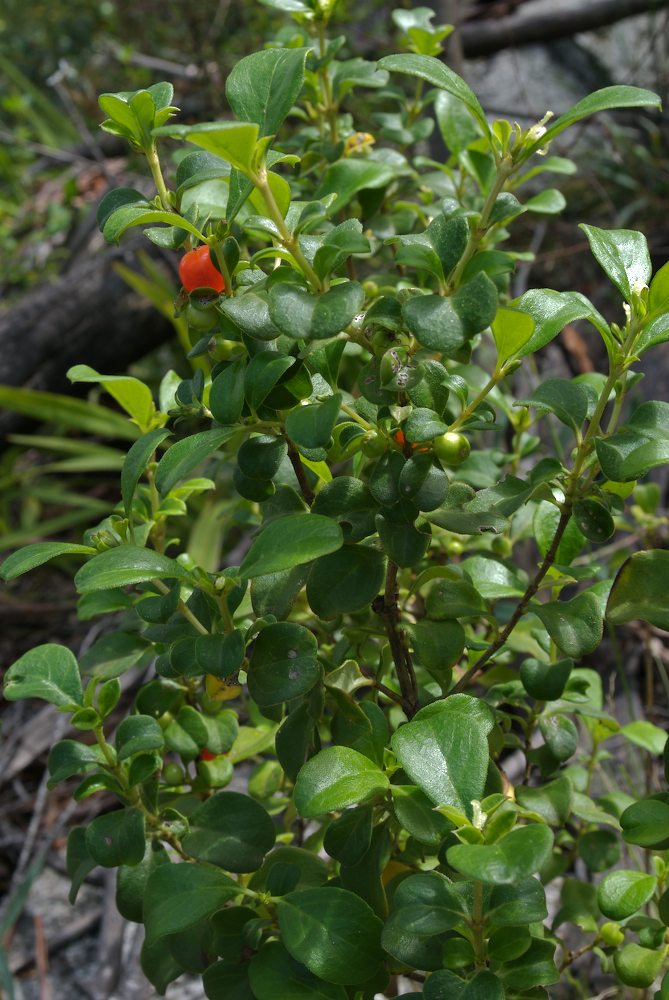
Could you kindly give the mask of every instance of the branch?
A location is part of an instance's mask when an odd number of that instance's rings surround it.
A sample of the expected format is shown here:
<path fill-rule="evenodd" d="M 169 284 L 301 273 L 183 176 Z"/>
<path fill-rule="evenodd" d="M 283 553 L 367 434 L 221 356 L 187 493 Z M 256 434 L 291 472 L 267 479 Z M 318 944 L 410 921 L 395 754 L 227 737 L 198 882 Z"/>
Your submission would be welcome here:
<path fill-rule="evenodd" d="M 418 690 L 411 655 L 399 630 L 400 616 L 397 600 L 397 581 L 398 565 L 389 559 L 387 569 L 385 591 L 372 603 L 372 608 L 383 620 L 398 678 L 402 695 L 402 704 L 409 719 L 415 714 L 419 707 Z"/>
<path fill-rule="evenodd" d="M 519 13 L 499 18 L 466 23 L 459 29 L 465 57 L 473 58 L 492 54 L 509 47 L 518 47 L 538 42 L 548 42 L 605 26 L 632 17 L 656 10 L 669 9 L 669 0 L 591 0 L 587 3 L 577 0 L 566 8 L 532 13 L 527 11 L 533 4 L 523 7 Z"/>
<path fill-rule="evenodd" d="M 309 484 L 299 453 L 294 443 L 289 439 L 287 439 L 288 447 L 288 456 L 291 463 L 304 499 L 309 507 L 314 503 L 315 495 Z"/>

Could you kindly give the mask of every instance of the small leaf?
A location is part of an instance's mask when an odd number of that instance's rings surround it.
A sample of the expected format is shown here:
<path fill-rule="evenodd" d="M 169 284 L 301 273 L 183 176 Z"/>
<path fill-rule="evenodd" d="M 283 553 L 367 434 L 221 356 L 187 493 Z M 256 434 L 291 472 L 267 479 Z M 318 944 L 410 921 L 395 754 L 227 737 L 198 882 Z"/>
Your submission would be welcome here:
<path fill-rule="evenodd" d="M 171 445 L 162 457 L 156 469 L 155 482 L 161 497 L 166 495 L 179 481 L 188 477 L 204 460 L 217 451 L 236 433 L 234 428 L 217 428 L 192 435 Z"/>
<path fill-rule="evenodd" d="M 552 378 L 546 380 L 538 386 L 531 396 L 515 402 L 513 406 L 524 406 L 536 408 L 540 413 L 551 412 L 563 423 L 575 430 L 579 429 L 587 417 L 589 400 L 588 392 L 584 384 L 560 378 Z"/>
<path fill-rule="evenodd" d="M 189 816 L 189 831 L 182 841 L 185 851 L 197 859 L 234 872 L 254 872 L 260 867 L 266 854 L 274 845 L 276 834 L 274 825 L 266 810 L 249 796 L 234 792 L 222 791 L 210 797 Z"/>
<path fill-rule="evenodd" d="M 0 568 L 0 577 L 8 581 L 14 579 L 31 570 L 49 561 L 62 555 L 94 555 L 96 550 L 90 546 L 59 542 L 40 542 L 25 546 L 5 559 Z"/>
<path fill-rule="evenodd" d="M 580 228 L 585 232 L 594 256 L 606 274 L 616 286 L 627 302 L 631 302 L 633 293 L 637 294 L 650 283 L 652 268 L 646 238 L 642 233 L 629 230 L 605 230 L 581 223 Z"/>
<path fill-rule="evenodd" d="M 334 426 L 339 415 L 342 398 L 341 393 L 337 393 L 320 402 L 298 406 L 289 412 L 285 420 L 286 433 L 299 447 L 309 449 L 327 447 L 331 439 Z"/>
<path fill-rule="evenodd" d="M 314 562 L 307 581 L 307 599 L 312 610 L 321 618 L 330 618 L 340 614 L 355 612 L 368 605 L 382 588 L 385 562 L 382 552 L 363 545 L 346 545 L 336 552 L 321 557 Z"/>
<path fill-rule="evenodd" d="M 296 783 L 294 796 L 296 808 L 301 815 L 307 818 L 319 816 L 325 813 L 338 811 L 376 798 L 384 794 L 389 786 L 388 778 L 368 757 L 348 747 L 332 746 L 321 751 L 301 768 Z"/>
<path fill-rule="evenodd" d="M 493 885 L 516 883 L 538 871 L 550 856 L 553 844 L 553 834 L 547 826 L 535 824 L 514 829 L 495 844 L 459 844 L 449 849 L 447 853 L 448 863 L 467 878 L 472 878 Z"/>
<path fill-rule="evenodd" d="M 259 135 L 259 126 L 255 123 L 243 123 L 229 121 L 201 123 L 193 126 L 181 125 L 164 126 L 154 130 L 154 135 L 186 140 L 216 155 L 244 173 L 248 173 L 251 168 L 253 154 Z"/>
<path fill-rule="evenodd" d="M 117 730 L 115 740 L 118 760 L 123 761 L 137 753 L 163 749 L 164 743 L 163 730 L 155 718 L 147 715 L 134 715 L 126 718 L 121 722 Z"/>
<path fill-rule="evenodd" d="M 303 626 L 293 623 L 274 623 L 265 627 L 254 641 L 248 672 L 249 691 L 253 699 L 262 707 L 280 704 L 310 691 L 321 677 L 321 669 L 316 658 L 317 644 L 315 636 Z"/>
<path fill-rule="evenodd" d="M 396 171 L 390 164 L 365 157 L 352 157 L 341 159 L 330 165 L 326 169 L 321 182 L 314 193 L 314 198 L 321 200 L 327 199 L 331 195 L 336 195 L 328 206 L 327 213 L 329 217 L 335 216 L 352 201 L 360 191 L 368 189 L 375 190 L 386 186 L 396 177 Z"/>
<path fill-rule="evenodd" d="M 151 392 L 145 384 L 132 376 L 114 375 L 108 376 L 100 374 L 88 366 L 84 365 L 78 365 L 68 369 L 67 376 L 71 382 L 83 382 L 100 384 L 135 421 L 143 429 L 148 429 L 156 412 Z"/>
<path fill-rule="evenodd" d="M 649 848 L 664 850 L 669 847 L 669 795 L 665 793 L 659 793 L 628 806 L 621 815 L 620 820 L 623 830 L 623 837 L 627 842 Z"/>
<path fill-rule="evenodd" d="M 610 919 L 615 920 L 623 920 L 640 910 L 653 896 L 657 883 L 657 878 L 639 871 L 623 870 L 617 870 L 605 876 L 597 889 L 597 901 L 602 913 Z"/>
<path fill-rule="evenodd" d="M 39 698 L 57 706 L 70 708 L 74 705 L 81 705 L 83 698 L 82 686 L 77 662 L 71 651 L 65 647 L 55 644 L 45 644 L 32 648 L 10 667 L 5 675 L 4 686 L 4 695 L 7 700 L 19 700 L 25 698 Z"/>
<path fill-rule="evenodd" d="M 129 517 L 136 488 L 144 472 L 151 457 L 160 443 L 170 435 L 170 431 L 164 428 L 159 428 L 151 431 L 141 437 L 131 446 L 125 458 L 121 474 L 121 492 L 126 515 Z"/>
<path fill-rule="evenodd" d="M 296 513 L 281 516 L 269 522 L 252 543 L 238 571 L 238 576 L 247 579 L 288 569 L 308 562 L 339 549 L 344 542 L 340 526 L 330 518 L 318 514 Z"/>
<path fill-rule="evenodd" d="M 274 135 L 295 103 L 302 87 L 306 57 L 310 50 L 306 48 L 271 48 L 253 53 L 237 62 L 228 76 L 225 89 L 228 101 L 239 121 L 255 122 L 260 128 L 260 136 Z"/>
<path fill-rule="evenodd" d="M 491 325 L 494 340 L 497 347 L 498 357 L 498 365 L 502 366 L 510 359 L 521 352 L 530 340 L 535 329 L 535 322 L 532 316 L 515 308 L 503 308 L 499 309 Z"/>
<path fill-rule="evenodd" d="M 519 351 L 518 356 L 523 357 L 535 352 L 545 346 L 559 334 L 565 327 L 579 319 L 586 319 L 593 323 L 600 331 L 608 329 L 605 321 L 584 295 L 574 292 L 559 292 L 552 289 L 531 289 L 514 301 L 513 306 L 532 316 L 535 324 L 535 328 L 529 339 Z"/>
<path fill-rule="evenodd" d="M 612 482 L 629 482 L 645 476 L 651 469 L 669 462 L 669 404 L 661 401 L 652 401 L 640 404 L 626 425 L 609 438 L 596 440 L 597 457 L 604 473 Z"/>
<path fill-rule="evenodd" d="M 277 1000 L 277 983 L 281 984 L 282 1000 L 348 1000 L 348 995 L 343 986 L 325 982 L 315 976 L 302 964 L 296 962 L 278 941 L 269 941 L 253 956 L 249 965 L 249 978 L 255 1000 Z M 227 1000 L 236 1000 L 236 994 L 221 991 L 215 994 L 208 993 L 207 996 L 215 996 Z M 246 1000 L 242 996 L 238 1000 Z"/>
<path fill-rule="evenodd" d="M 158 552 L 132 545 L 124 545 L 100 553 L 88 561 L 75 576 L 75 584 L 79 593 L 84 594 L 99 590 L 103 590 L 151 581 L 156 578 L 164 578 L 190 580 L 188 572 L 176 561 Z"/>
<path fill-rule="evenodd" d="M 221 909 L 228 900 L 239 894 L 239 885 L 222 872 L 212 867 L 188 864 L 159 865 L 148 879 L 144 904 L 144 918 L 147 940 L 153 942 L 169 935 L 179 934 Z"/>
<path fill-rule="evenodd" d="M 558 601 L 532 605 L 532 609 L 541 620 L 554 642 L 565 655 L 575 660 L 594 651 L 601 643 L 603 631 L 603 613 L 601 597 L 592 588 L 567 601 Z"/>
<path fill-rule="evenodd" d="M 639 619 L 649 622 L 659 628 L 669 630 L 669 552 L 662 549 L 635 553 L 623 563 L 613 583 L 606 608 L 606 619 L 616 625 Z"/>
<path fill-rule="evenodd" d="M 293 339 L 303 339 L 308 341 L 329 339 L 343 331 L 360 311 L 364 302 L 364 292 L 359 282 L 347 281 L 333 287 L 328 291 L 316 296 L 292 283 L 280 282 L 273 285 L 269 297 L 269 314 L 272 321 L 281 332 Z"/>
<path fill-rule="evenodd" d="M 140 863 L 145 853 L 145 840 L 144 817 L 140 809 L 129 807 L 99 816 L 90 823 L 86 830 L 86 845 L 89 852 L 96 862 L 104 867 L 117 867 L 122 864 L 132 866 Z"/>
<path fill-rule="evenodd" d="M 278 917 L 284 945 L 294 958 L 327 982 L 345 985 L 362 983 L 370 979 L 380 966 L 382 958 L 380 943 L 382 923 L 367 904 L 351 891 L 329 887 L 295 891 L 281 898 L 277 905 Z"/>

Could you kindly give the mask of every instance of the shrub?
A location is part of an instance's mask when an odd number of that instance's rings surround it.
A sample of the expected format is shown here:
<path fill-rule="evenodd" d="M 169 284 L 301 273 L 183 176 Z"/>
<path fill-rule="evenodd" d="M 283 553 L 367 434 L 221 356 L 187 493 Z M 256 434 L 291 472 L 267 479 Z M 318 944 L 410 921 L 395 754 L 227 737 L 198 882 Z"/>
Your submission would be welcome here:
<path fill-rule="evenodd" d="M 622 738 L 632 753 L 663 754 L 666 735 L 648 719 L 621 725 L 604 705 L 600 675 L 582 661 L 598 651 L 604 630 L 638 619 L 662 629 L 669 626 L 669 554 L 652 543 L 662 519 L 657 487 L 637 482 L 668 459 L 669 403 L 625 404 L 640 357 L 669 338 L 669 264 L 652 277 L 647 244 L 639 232 L 582 227 L 595 257 L 621 297 L 619 322 L 609 324 L 582 293 L 535 288 L 511 299 L 510 278 L 522 253 L 503 248 L 511 222 L 523 212 L 556 213 L 564 204 L 556 189 L 523 196 L 523 185 L 545 172 L 569 173 L 570 161 L 546 154 L 550 142 L 578 120 L 613 107 L 657 106 L 655 94 L 630 87 L 609 87 L 529 129 L 487 118 L 471 89 L 437 58 L 446 33 L 424 8 L 394 12 L 406 51 L 374 62 L 340 57 L 343 39 L 327 35 L 334 0 L 264 0 L 294 17 L 281 42 L 239 61 L 226 83 L 233 120 L 174 125 L 171 85 L 100 97 L 107 128 L 144 153 L 158 192 L 153 200 L 127 187 L 107 194 L 98 210 L 102 233 L 111 242 L 136 225 L 156 244 L 189 252 L 205 244 L 225 292 L 190 287 L 176 301 L 191 327 L 193 376 L 165 375 L 158 405 L 140 380 L 76 367 L 71 380 L 99 383 L 129 416 L 138 433 L 123 464 L 118 509 L 78 544 L 43 541 L 6 558 L 1 571 L 7 581 L 60 555 L 84 559 L 75 577 L 82 617 L 121 614 L 78 664 L 69 649 L 52 644 L 35 647 L 8 670 L 5 696 L 43 698 L 68 714 L 83 738 L 56 743 L 48 760 L 52 784 L 79 775 L 75 798 L 111 791 L 121 806 L 70 832 L 67 861 L 73 897 L 94 866 L 118 868 L 117 901 L 122 916 L 146 925 L 143 968 L 160 993 L 185 971 L 202 974 L 209 998 L 367 1000 L 399 973 L 421 984 L 424 1000 L 544 998 L 551 983 L 569 982 L 571 964 L 589 952 L 616 983 L 647 988 L 660 974 L 666 950 L 669 793 L 631 756 L 628 786 L 607 768 L 609 739 Z M 514 399 L 510 376 L 577 319 L 606 347 L 607 370 L 570 379 L 529 377 L 535 388 Z M 122 673 L 150 666 L 150 676 L 118 723 Z M 436 121 L 449 152 L 442 163 L 417 153 Z M 182 142 L 173 187 L 165 182 L 158 150 Z M 560 884 L 560 906 L 548 921 L 544 883 Z M 524 765 L 514 787 L 504 769 L 514 751 Z M 606 543 L 628 531 L 632 555 Z M 533 546 L 527 570 L 517 556 Z"/>

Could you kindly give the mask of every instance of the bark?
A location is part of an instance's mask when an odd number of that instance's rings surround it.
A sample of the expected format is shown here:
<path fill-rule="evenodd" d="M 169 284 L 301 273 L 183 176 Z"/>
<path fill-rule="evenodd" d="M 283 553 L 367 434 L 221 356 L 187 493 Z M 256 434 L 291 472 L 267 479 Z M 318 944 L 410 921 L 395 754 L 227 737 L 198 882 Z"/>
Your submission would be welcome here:
<path fill-rule="evenodd" d="M 590 0 L 586 3 L 581 0 L 574 0 L 573 5 L 564 8 L 531 13 L 532 3 L 523 4 L 517 12 L 505 17 L 467 22 L 460 29 L 464 53 L 467 59 L 490 55 L 506 48 L 551 41 L 605 26 L 627 18 L 654 11 L 669 9 L 669 0 Z"/>
<path fill-rule="evenodd" d="M 60 392 L 73 392 L 65 374 L 70 366 L 78 363 L 87 364 L 105 373 L 118 373 L 171 337 L 174 333 L 172 325 L 145 300 L 131 290 L 113 268 L 118 260 L 132 267 L 136 248 L 151 249 L 146 241 L 138 238 L 126 241 L 120 248 L 106 247 L 96 254 L 80 260 L 55 282 L 40 284 L 28 292 L 12 307 L 0 313 L 0 384 Z M 5 413 L 0 416 L 0 432 L 6 433 L 26 424 L 25 418 Z"/>

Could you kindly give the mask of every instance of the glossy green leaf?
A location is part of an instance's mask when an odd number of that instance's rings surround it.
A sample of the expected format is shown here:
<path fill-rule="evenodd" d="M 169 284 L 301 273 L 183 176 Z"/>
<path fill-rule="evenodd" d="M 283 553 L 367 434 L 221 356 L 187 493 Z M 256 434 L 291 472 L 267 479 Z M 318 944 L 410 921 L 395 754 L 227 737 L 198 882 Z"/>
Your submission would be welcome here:
<path fill-rule="evenodd" d="M 450 297 L 435 295 L 414 295 L 406 301 L 403 307 L 403 316 L 409 329 L 424 347 L 452 357 L 477 333 L 481 332 L 494 320 L 497 309 L 497 288 L 485 272 L 480 272 Z"/>
<path fill-rule="evenodd" d="M 156 551 L 131 545 L 123 545 L 103 552 L 95 556 L 84 565 L 75 576 L 75 584 L 79 593 L 84 594 L 98 590 L 103 590 L 151 581 L 156 578 L 166 578 L 184 580 L 189 580 L 189 574 L 178 562 Z"/>
<path fill-rule="evenodd" d="M 421 789 L 416 786 L 408 785 L 391 785 L 394 812 L 401 826 L 415 839 L 433 849 L 437 848 L 450 830 L 452 825 L 446 818 L 434 810 L 434 805 Z"/>
<path fill-rule="evenodd" d="M 116 905 L 120 914 L 124 919 L 139 923 L 143 923 L 143 906 L 146 884 L 150 875 L 159 865 L 169 863 L 169 857 L 163 845 L 158 845 L 150 840 L 146 845 L 144 857 L 138 865 L 132 866 L 121 865 L 118 870 L 116 881 Z"/>
<path fill-rule="evenodd" d="M 510 884 L 497 885 L 492 889 L 488 906 L 488 912 L 492 927 L 498 927 L 519 926 L 534 922 L 541 922 L 547 918 L 547 910 L 545 892 L 541 883 L 537 878 L 529 877 Z"/>
<path fill-rule="evenodd" d="M 144 857 L 146 840 L 145 839 L 144 816 L 139 808 L 129 807 L 104 814 L 95 818 L 86 829 L 86 845 L 89 852 L 96 862 L 104 867 L 117 867 L 122 864 L 131 866 L 139 864 Z"/>
<path fill-rule="evenodd" d="M 338 817 L 334 819 L 326 829 L 323 844 L 325 851 L 333 858 L 342 863 L 350 866 L 355 865 L 362 860 L 369 849 L 372 835 L 372 825 L 373 815 L 371 807 L 361 806 L 356 808 L 347 809 Z"/>
<path fill-rule="evenodd" d="M 8 700 L 13 701 L 25 698 L 38 698 L 62 708 L 82 704 L 83 694 L 79 670 L 76 659 L 70 650 L 57 644 L 45 644 L 34 647 L 17 660 L 5 673 L 3 696 Z"/>
<path fill-rule="evenodd" d="M 86 365 L 78 365 L 68 369 L 67 376 L 71 382 L 82 382 L 100 384 L 136 422 L 141 429 L 148 429 L 155 414 L 155 408 L 151 392 L 146 385 L 134 377 L 121 375 L 102 375 Z"/>
<path fill-rule="evenodd" d="M 626 870 L 621 869 L 612 872 L 604 877 L 597 888 L 597 902 L 603 914 L 613 920 L 623 920 L 640 910 L 653 896 L 657 883 L 657 878 L 640 871 Z"/>
<path fill-rule="evenodd" d="M 534 318 L 535 328 L 529 339 L 519 351 L 518 356 L 523 357 L 535 352 L 545 346 L 552 340 L 568 325 L 580 319 L 590 320 L 599 329 L 606 329 L 606 323 L 588 299 L 579 292 L 559 292 L 552 289 L 530 289 L 512 304 Z"/>
<path fill-rule="evenodd" d="M 186 478 L 203 462 L 234 435 L 234 428 L 217 428 L 192 435 L 171 445 L 159 461 L 155 476 L 155 484 L 161 496 L 165 496 L 179 481 Z"/>
<path fill-rule="evenodd" d="M 580 224 L 588 239 L 593 254 L 606 274 L 619 290 L 627 302 L 631 302 L 633 293 L 636 294 L 649 285 L 652 269 L 646 238 L 642 233 L 630 230 L 604 230 L 590 225 Z"/>
<path fill-rule="evenodd" d="M 334 337 L 346 328 L 360 311 L 364 301 L 364 292 L 359 282 L 347 281 L 332 287 L 329 291 L 315 295 L 292 283 L 282 282 L 273 285 L 269 298 L 269 314 L 273 322 L 280 331 L 292 339 L 322 340 Z"/>
<path fill-rule="evenodd" d="M 209 866 L 186 864 L 159 865 L 148 879 L 144 904 L 144 918 L 147 940 L 153 942 L 172 934 L 179 934 L 221 909 L 227 901 L 240 893 L 238 884 L 221 871 Z"/>
<path fill-rule="evenodd" d="M 614 522 L 610 512 L 606 506 L 599 501 L 592 498 L 587 498 L 574 503 L 573 514 L 575 522 L 584 537 L 596 544 L 602 544 L 612 536 L 615 530 Z"/>
<path fill-rule="evenodd" d="M 164 428 L 157 428 L 140 437 L 130 448 L 125 459 L 121 474 L 121 492 L 126 515 L 130 516 L 131 507 L 137 486 L 152 456 L 160 443 L 170 435 L 170 431 Z"/>
<path fill-rule="evenodd" d="M 287 434 L 298 446 L 308 449 L 327 447 L 330 441 L 335 424 L 339 415 L 342 398 L 341 393 L 337 393 L 320 402 L 297 406 L 287 414 L 285 425 Z"/>
<path fill-rule="evenodd" d="M 321 182 L 314 193 L 314 198 L 322 200 L 327 199 L 329 195 L 335 195 L 327 210 L 329 217 L 335 216 L 352 201 L 360 191 L 370 189 L 375 190 L 386 186 L 395 178 L 396 172 L 390 164 L 369 158 L 351 157 L 346 159 L 341 159 L 326 168 Z"/>
<path fill-rule="evenodd" d="M 466 981 L 450 971 L 441 969 L 431 975 L 425 984 L 422 995 L 424 1000 L 504 1000 L 506 995 L 502 982 L 491 972 L 486 970 L 478 972 L 473 979 Z"/>
<path fill-rule="evenodd" d="M 613 624 L 622 624 L 638 619 L 647 621 L 659 628 L 669 629 L 669 552 L 661 549 L 635 553 L 622 565 L 614 581 L 606 608 L 606 618 Z"/>
<path fill-rule="evenodd" d="M 421 788 L 435 804 L 445 803 L 470 812 L 472 800 L 482 798 L 489 761 L 487 737 L 494 723 L 492 712 L 485 703 L 468 695 L 457 694 L 420 710 L 410 722 L 400 727 L 392 738 L 391 745 L 402 766 L 413 782 Z"/>
<path fill-rule="evenodd" d="M 368 605 L 382 589 L 385 564 L 383 554 L 377 550 L 363 545 L 347 545 L 335 552 L 321 557 L 314 562 L 307 581 L 307 599 L 312 610 L 321 618 L 330 618 L 340 614 L 355 612 Z"/>
<path fill-rule="evenodd" d="M 260 128 L 260 136 L 274 135 L 298 98 L 303 82 L 305 63 L 309 48 L 271 48 L 253 53 L 237 62 L 226 80 L 226 97 L 237 119 L 243 122 L 255 122 Z"/>
<path fill-rule="evenodd" d="M 248 681 L 250 694 L 260 706 L 276 705 L 305 693 L 313 688 L 320 678 L 321 670 L 317 660 L 317 641 L 314 635 L 303 626 L 292 623 L 275 623 L 265 627 L 255 640 L 248 668 Z"/>
<path fill-rule="evenodd" d="M 345 985 L 361 983 L 369 979 L 379 967 L 382 957 L 380 942 L 382 923 L 367 904 L 352 892 L 338 888 L 319 888 L 296 891 L 282 897 L 277 905 L 278 918 L 284 945 L 293 957 L 327 982 Z"/>
<path fill-rule="evenodd" d="M 430 84 L 450 94 L 465 105 L 486 136 L 490 134 L 488 123 L 480 103 L 465 81 L 446 66 L 441 60 L 431 56 L 404 53 L 383 57 L 378 64 L 379 68 L 394 72 L 404 73 L 424 80 Z"/>
<path fill-rule="evenodd" d="M 542 621 L 550 636 L 559 648 L 566 656 L 576 660 L 582 656 L 593 652 L 601 643 L 603 631 L 603 611 L 601 598 L 591 588 L 566 601 L 557 601 L 533 605 L 532 609 Z"/>
<path fill-rule="evenodd" d="M 615 971 L 624 984 L 642 989 L 646 989 L 652 986 L 663 966 L 665 957 L 663 950 L 652 950 L 631 942 L 614 953 L 614 961 Z"/>
<path fill-rule="evenodd" d="M 273 822 L 265 809 L 249 796 L 234 792 L 222 791 L 209 798 L 189 816 L 189 831 L 183 839 L 183 845 L 186 852 L 197 859 L 234 872 L 254 872 L 261 866 L 265 856 L 274 845 L 276 832 Z"/>
<path fill-rule="evenodd" d="M 514 308 L 503 307 L 499 309 L 491 325 L 492 331 L 498 354 L 498 362 L 500 366 L 513 357 L 521 353 L 530 340 L 535 329 L 535 321 L 531 315 Z"/>
<path fill-rule="evenodd" d="M 253 153 L 259 134 L 259 126 L 255 123 L 228 122 L 206 122 L 191 126 L 185 125 L 164 126 L 155 130 L 154 135 L 186 140 L 216 155 L 244 173 L 250 171 Z"/>
<path fill-rule="evenodd" d="M 62 555 L 94 555 L 96 550 L 89 546 L 77 544 L 60 542 L 40 542 L 25 546 L 5 559 L 0 567 L 0 577 L 7 581 L 14 579 L 31 570 L 49 561 Z"/>
<path fill-rule="evenodd" d="M 553 138 L 578 121 L 598 112 L 620 108 L 639 107 L 661 107 L 661 101 L 657 94 L 641 88 L 622 85 L 615 85 L 595 91 L 575 104 L 572 108 L 556 119 L 546 130 L 527 150 L 525 154 L 526 159 L 537 150 L 543 147 Z"/>
<path fill-rule="evenodd" d="M 301 815 L 307 818 L 319 816 L 325 813 L 339 811 L 384 795 L 389 786 L 388 778 L 372 760 L 357 751 L 345 746 L 333 746 L 323 750 L 304 764 L 299 773 L 295 787 L 294 798 L 296 808 Z"/>
<path fill-rule="evenodd" d="M 124 719 L 120 724 L 116 732 L 115 740 L 117 755 L 119 761 L 125 760 L 137 753 L 163 749 L 164 743 L 163 731 L 156 719 L 148 715 L 133 715 Z"/>
<path fill-rule="evenodd" d="M 70 904 L 74 905 L 80 888 L 86 877 L 98 864 L 89 852 L 86 841 L 86 831 L 84 827 L 73 827 L 70 831 L 67 838 L 66 867 L 67 873 L 71 881 L 71 886 L 68 897 Z"/>
<path fill-rule="evenodd" d="M 78 741 L 69 739 L 60 741 L 54 744 L 49 753 L 47 764 L 50 777 L 49 787 L 53 787 L 59 782 L 74 775 L 83 774 L 102 764 L 101 752 L 97 746 L 89 746 Z"/>
<path fill-rule="evenodd" d="M 550 857 L 553 844 L 553 834 L 547 826 L 535 824 L 514 829 L 495 844 L 459 844 L 450 848 L 447 853 L 448 863 L 462 875 L 493 885 L 516 883 L 537 872 Z"/>
<path fill-rule="evenodd" d="M 252 543 L 238 571 L 239 576 L 247 579 L 292 568 L 338 550 L 343 543 L 342 531 L 338 524 L 330 518 L 318 514 L 296 513 L 281 516 L 269 522 Z"/>
<path fill-rule="evenodd" d="M 196 658 L 204 672 L 218 678 L 226 678 L 236 673 L 242 667 L 246 648 L 243 634 L 238 628 L 229 633 L 202 636 L 197 639 L 195 648 Z"/>
<path fill-rule="evenodd" d="M 669 462 L 669 402 L 651 401 L 639 405 L 625 426 L 609 438 L 603 438 L 596 441 L 597 456 L 603 471 L 607 478 L 615 482 L 629 482 L 640 478 L 653 468 Z"/>
<path fill-rule="evenodd" d="M 295 961 L 278 940 L 266 943 L 252 959 L 249 966 L 249 978 L 253 991 L 253 996 L 259 1000 L 277 1000 L 277 984 L 280 984 L 282 1000 L 348 1000 L 348 994 L 343 986 L 327 982 L 317 977 L 302 964 Z M 224 1000 L 224 994 L 219 995 Z"/>
<path fill-rule="evenodd" d="M 550 826 L 563 827 L 568 818 L 571 810 L 573 794 L 572 786 L 568 777 L 562 776 L 555 780 L 536 787 L 517 785 L 515 791 L 516 802 L 524 809 L 537 814 Z"/>
<path fill-rule="evenodd" d="M 584 384 L 560 378 L 554 378 L 543 381 L 529 397 L 515 402 L 514 406 L 525 406 L 535 408 L 541 413 L 549 412 L 554 414 L 560 421 L 575 430 L 579 428 L 585 420 L 588 412 L 589 395 Z"/>
<path fill-rule="evenodd" d="M 629 843 L 636 844 L 643 847 L 663 850 L 669 847 L 669 795 L 665 793 L 658 793 L 635 803 L 627 807 L 620 816 L 620 821 L 623 831 L 623 837 Z"/>
<path fill-rule="evenodd" d="M 622 725 L 620 732 L 629 742 L 645 750 L 650 753 L 658 756 L 662 754 L 667 743 L 667 732 L 663 729 L 647 720 L 638 720 Z"/>
<path fill-rule="evenodd" d="M 532 658 L 527 658 L 520 666 L 520 677 L 524 687 L 528 694 L 540 701 L 549 701 L 556 700 L 561 697 L 574 665 L 573 660 L 565 659 L 552 663 L 548 663 Z"/>

